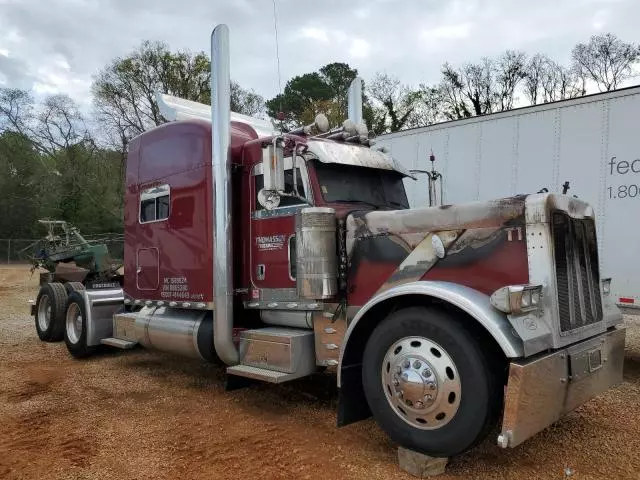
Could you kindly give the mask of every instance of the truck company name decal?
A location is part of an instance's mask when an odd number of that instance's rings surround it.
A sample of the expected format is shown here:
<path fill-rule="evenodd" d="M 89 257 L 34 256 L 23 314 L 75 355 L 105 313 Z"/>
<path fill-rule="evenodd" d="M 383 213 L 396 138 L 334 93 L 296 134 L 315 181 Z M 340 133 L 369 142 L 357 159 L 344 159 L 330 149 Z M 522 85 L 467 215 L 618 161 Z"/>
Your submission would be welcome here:
<path fill-rule="evenodd" d="M 274 235 L 270 236 L 260 236 L 256 237 L 256 242 L 257 246 L 260 251 L 264 251 L 279 250 L 283 248 L 285 242 L 286 236 L 284 235 Z"/>

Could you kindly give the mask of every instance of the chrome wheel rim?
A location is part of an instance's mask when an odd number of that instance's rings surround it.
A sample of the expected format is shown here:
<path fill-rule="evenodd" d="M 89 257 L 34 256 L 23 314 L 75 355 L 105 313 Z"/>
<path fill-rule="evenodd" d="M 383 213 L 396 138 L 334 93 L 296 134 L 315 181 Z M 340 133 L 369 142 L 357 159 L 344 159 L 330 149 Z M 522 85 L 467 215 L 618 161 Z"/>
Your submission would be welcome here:
<path fill-rule="evenodd" d="M 42 295 L 38 307 L 37 315 L 37 319 L 38 325 L 41 331 L 45 331 L 48 329 L 51 322 L 51 304 L 50 299 L 48 295 Z"/>
<path fill-rule="evenodd" d="M 82 332 L 82 318 L 79 306 L 75 303 L 71 303 L 67 309 L 66 318 L 66 326 L 67 336 L 70 341 L 75 344 L 79 343 Z"/>
<path fill-rule="evenodd" d="M 438 344 L 425 337 L 404 337 L 391 345 L 383 358 L 381 379 L 385 395 L 393 411 L 406 422 L 415 428 L 430 430 L 441 428 L 454 418 L 461 402 L 461 384 L 457 368 L 448 352 Z"/>

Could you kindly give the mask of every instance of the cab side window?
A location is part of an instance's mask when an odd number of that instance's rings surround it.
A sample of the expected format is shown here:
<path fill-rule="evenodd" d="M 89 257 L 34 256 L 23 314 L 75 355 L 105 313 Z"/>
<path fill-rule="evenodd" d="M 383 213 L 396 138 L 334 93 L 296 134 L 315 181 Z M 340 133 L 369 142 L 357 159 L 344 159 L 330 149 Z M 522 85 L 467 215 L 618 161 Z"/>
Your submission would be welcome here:
<path fill-rule="evenodd" d="M 148 188 L 142 191 L 140 195 L 139 223 L 147 223 L 165 220 L 169 217 L 170 203 L 170 188 L 167 184 Z"/>

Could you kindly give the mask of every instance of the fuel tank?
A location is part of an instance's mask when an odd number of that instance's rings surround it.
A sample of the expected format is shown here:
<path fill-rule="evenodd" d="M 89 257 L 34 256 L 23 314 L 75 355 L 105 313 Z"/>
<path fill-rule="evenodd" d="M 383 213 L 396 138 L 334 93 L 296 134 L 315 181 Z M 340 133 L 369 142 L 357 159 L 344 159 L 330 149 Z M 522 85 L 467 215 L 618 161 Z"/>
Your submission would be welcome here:
<path fill-rule="evenodd" d="M 325 207 L 310 207 L 301 209 L 296 218 L 296 242 L 297 290 L 299 298 L 312 299 L 325 299 L 333 297 L 337 292 L 336 214 L 334 209 Z"/>
<path fill-rule="evenodd" d="M 172 353 L 179 355 L 216 363 L 217 359 L 213 345 L 213 328 L 212 315 L 210 311 L 205 311 L 174 309 L 167 307 L 146 307 L 137 313 L 134 326 L 136 339 L 144 347 Z"/>

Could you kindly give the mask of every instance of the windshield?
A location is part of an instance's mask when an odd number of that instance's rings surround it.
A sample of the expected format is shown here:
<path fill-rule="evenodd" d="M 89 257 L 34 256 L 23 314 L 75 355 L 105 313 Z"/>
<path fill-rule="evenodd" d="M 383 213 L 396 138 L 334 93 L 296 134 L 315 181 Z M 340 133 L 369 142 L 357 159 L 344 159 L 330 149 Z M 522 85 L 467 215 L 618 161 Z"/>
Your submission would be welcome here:
<path fill-rule="evenodd" d="M 324 163 L 313 161 L 323 198 L 327 202 L 361 202 L 379 208 L 405 209 L 409 207 L 403 181 L 403 176 L 395 171 L 339 164 Z"/>

